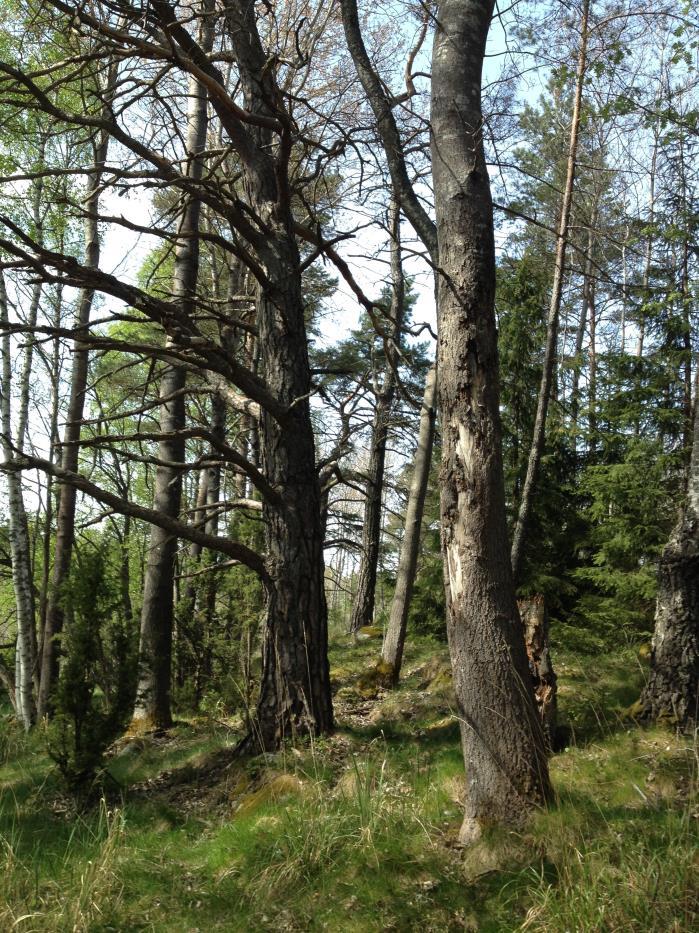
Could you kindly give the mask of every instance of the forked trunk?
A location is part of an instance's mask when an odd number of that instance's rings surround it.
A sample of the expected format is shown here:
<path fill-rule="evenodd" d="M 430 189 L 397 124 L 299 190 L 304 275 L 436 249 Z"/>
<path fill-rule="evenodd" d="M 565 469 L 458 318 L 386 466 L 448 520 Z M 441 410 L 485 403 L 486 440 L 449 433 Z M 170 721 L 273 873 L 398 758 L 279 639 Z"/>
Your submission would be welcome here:
<path fill-rule="evenodd" d="M 260 40 L 253 6 L 238 0 L 228 0 L 226 24 L 237 57 L 248 111 L 264 118 L 272 116 L 283 122 L 278 144 L 264 125 L 251 131 L 256 139 L 256 157 L 246 164 L 245 185 L 250 209 L 265 235 L 256 242 L 256 257 L 263 274 L 258 276 L 257 312 L 259 373 L 281 411 L 274 415 L 263 406 L 259 426 L 260 465 L 271 490 L 263 499 L 263 518 L 265 523 L 267 614 L 263 648 L 263 667 L 259 697 L 250 732 L 238 747 L 239 752 L 277 749 L 283 740 L 299 734 L 323 734 L 332 730 L 333 720 L 327 651 L 327 610 L 324 585 L 323 537 L 320 486 L 315 461 L 315 445 L 310 413 L 311 379 L 302 292 L 300 256 L 294 232 L 294 221 L 288 177 L 288 156 L 291 150 L 290 128 L 277 86 Z"/>
<path fill-rule="evenodd" d="M 366 476 L 366 495 L 362 533 L 362 546 L 358 577 L 357 589 L 350 621 L 350 632 L 357 633 L 362 627 L 371 625 L 373 620 L 380 548 L 383 494 L 386 452 L 393 392 L 381 393 L 377 399 L 374 416 L 372 423 L 368 466 Z"/>
<path fill-rule="evenodd" d="M 460 836 L 464 842 L 475 840 L 491 824 L 521 825 L 533 807 L 543 805 L 550 796 L 545 740 L 536 709 L 520 619 L 516 604 L 507 537 L 499 407 L 497 336 L 494 313 L 495 267 L 492 204 L 482 141 L 481 70 L 493 7 L 493 0 L 442 0 L 438 5 L 432 67 L 432 155 L 441 275 L 439 285 L 439 393 L 443 450 L 441 477 L 442 540 L 447 588 L 447 626 L 467 777 L 465 816 Z"/>

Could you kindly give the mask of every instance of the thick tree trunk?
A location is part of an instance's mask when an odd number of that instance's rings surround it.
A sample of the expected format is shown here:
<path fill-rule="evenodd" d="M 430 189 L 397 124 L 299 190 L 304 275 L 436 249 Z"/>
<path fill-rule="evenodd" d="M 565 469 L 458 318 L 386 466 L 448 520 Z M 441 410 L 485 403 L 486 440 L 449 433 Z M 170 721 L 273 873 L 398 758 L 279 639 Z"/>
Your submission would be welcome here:
<path fill-rule="evenodd" d="M 582 97 L 587 61 L 588 22 L 590 0 L 583 0 L 580 44 L 575 85 L 567 165 L 567 172 L 558 229 L 552 290 L 547 325 L 547 333 L 542 376 L 538 397 L 533 436 L 517 519 L 513 533 L 511 556 L 513 575 L 516 583 L 520 573 L 528 524 L 545 441 L 546 422 L 557 353 L 558 329 L 574 181 L 576 168 Z"/>
<path fill-rule="evenodd" d="M 169 729 L 172 724 L 170 699 L 174 613 L 174 591 L 177 538 L 162 528 L 153 525 L 145 572 L 139 650 L 139 674 L 133 720 L 141 728 Z M 182 432 L 185 427 L 185 369 L 167 364 L 161 376 L 159 390 L 162 401 L 160 408 L 160 431 L 163 436 L 158 445 L 158 463 L 155 476 L 154 509 L 172 518 L 179 517 L 182 488 L 182 470 L 166 464 L 184 462 L 185 448 Z M 183 208 L 175 251 L 172 296 L 185 313 L 192 314 L 199 268 L 199 236 L 201 201 L 189 197 Z M 195 182 L 203 177 L 207 127 L 207 95 L 204 86 L 195 78 L 190 78 L 188 92 L 187 136 L 185 146 L 188 176 Z M 210 50 L 213 39 L 212 22 L 203 24 L 203 47 Z"/>
<path fill-rule="evenodd" d="M 287 173 L 291 142 L 288 119 L 257 31 L 254 8 L 240 0 L 228 0 L 227 27 L 238 61 L 248 111 L 264 118 L 273 117 L 281 121 L 279 141 L 273 144 L 271 131 L 263 126 L 255 128 L 256 158 L 246 166 L 245 185 L 251 212 L 266 234 L 256 245 L 256 257 L 262 270 L 256 303 L 258 332 L 259 374 L 285 414 L 275 416 L 263 408 L 259 426 L 260 462 L 267 481 L 276 494 L 266 496 L 262 505 L 267 549 L 267 615 L 263 648 L 263 667 L 259 699 L 249 735 L 240 743 L 239 751 L 270 750 L 297 734 L 322 734 L 333 730 L 333 719 L 327 651 L 327 610 L 324 585 L 323 532 L 321 522 L 321 499 L 310 410 L 311 381 L 302 292 L 300 256 L 294 232 L 294 221 Z"/>
<path fill-rule="evenodd" d="M 536 708 L 515 595 L 508 550 L 499 408 L 497 337 L 494 312 L 495 258 L 491 194 L 482 141 L 481 71 L 493 6 L 492 0 L 441 0 L 438 6 L 432 65 L 432 157 L 440 260 L 439 309 L 439 392 L 443 449 L 441 509 L 447 595 L 447 625 L 467 776 L 465 815 L 461 833 L 463 842 L 475 840 L 490 824 L 520 825 L 533 807 L 543 805 L 550 795 L 545 741 Z"/>
<path fill-rule="evenodd" d="M 391 613 L 382 648 L 382 662 L 390 667 L 390 675 L 394 685 L 399 680 L 407 628 L 407 621 L 415 578 L 419 553 L 422 519 L 432 456 L 436 416 L 436 386 L 437 378 L 436 367 L 432 366 L 428 372 L 422 404 L 418 441 L 413 463 L 413 471 L 406 513 L 404 534 L 402 539 L 396 581 L 396 587 L 391 608 Z"/>
<path fill-rule="evenodd" d="M 288 417 L 283 425 L 263 411 L 260 426 L 262 466 L 271 485 L 279 491 L 279 499 L 263 502 L 267 551 L 266 564 L 269 575 L 267 590 L 267 617 L 264 637 L 262 682 L 252 730 L 241 746 L 241 750 L 276 749 L 284 739 L 303 733 L 320 734 L 331 731 L 333 723 L 327 654 L 327 611 L 324 588 L 323 539 L 321 524 L 321 499 L 315 463 L 315 452 L 308 400 L 310 381 L 299 276 L 292 273 L 299 266 L 291 255 L 285 287 L 261 298 L 258 317 L 261 352 L 261 374 L 278 399 L 290 407 Z M 289 237 L 285 251 L 296 252 L 296 243 Z M 281 274 L 274 281 L 285 282 Z"/>
<path fill-rule="evenodd" d="M 662 721 L 682 729 L 689 729 L 699 721 L 699 416 L 699 404 L 695 403 L 693 444 L 686 503 L 659 562 L 657 601 L 649 680 L 640 701 L 642 717 L 654 721 Z"/>

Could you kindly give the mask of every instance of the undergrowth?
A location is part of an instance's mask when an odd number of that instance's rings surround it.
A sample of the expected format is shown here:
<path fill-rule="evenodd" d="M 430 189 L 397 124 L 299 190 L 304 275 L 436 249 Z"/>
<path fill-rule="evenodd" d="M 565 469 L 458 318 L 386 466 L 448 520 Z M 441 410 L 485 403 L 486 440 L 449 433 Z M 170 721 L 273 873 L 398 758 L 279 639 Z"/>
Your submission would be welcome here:
<path fill-rule="evenodd" d="M 80 812 L 63 796 L 38 732 L 27 739 L 6 718 L 0 730 L 0 929 L 21 931 L 388 931 L 664 931 L 692 931 L 699 925 L 697 870 L 697 751 L 693 742 L 657 729 L 638 729 L 622 713 L 638 694 L 644 670 L 631 649 L 613 655 L 557 654 L 561 715 L 570 727 L 572 745 L 551 761 L 558 803 L 537 817 L 524 834 L 496 833 L 464 853 L 456 844 L 465 778 L 443 646 L 420 639 L 408 648 L 405 679 L 398 692 L 387 693 L 364 676 L 376 654 L 376 643 L 335 645 L 331 659 L 339 725 L 336 736 L 221 768 L 210 782 L 202 776 L 212 755 L 236 743 L 236 725 L 204 718 L 180 723 L 166 740 L 138 736 L 117 746 L 107 764 L 124 791 Z M 186 780 L 172 780 L 187 765 Z"/>

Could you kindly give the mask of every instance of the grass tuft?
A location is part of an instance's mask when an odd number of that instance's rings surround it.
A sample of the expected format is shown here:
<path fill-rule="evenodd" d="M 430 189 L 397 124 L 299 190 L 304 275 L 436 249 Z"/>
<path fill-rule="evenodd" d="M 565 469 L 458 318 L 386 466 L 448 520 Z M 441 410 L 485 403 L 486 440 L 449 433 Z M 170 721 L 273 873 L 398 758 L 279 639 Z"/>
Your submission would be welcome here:
<path fill-rule="evenodd" d="M 557 654 L 561 715 L 571 730 L 571 747 L 551 760 L 557 804 L 534 820 L 525 833 L 493 833 L 466 853 L 458 845 L 465 781 L 445 646 L 418 639 L 408 646 L 402 683 L 393 691 L 376 684 L 373 699 L 354 689 L 358 677 L 377 662 L 375 642 L 334 644 L 332 655 L 339 727 L 336 735 L 228 768 L 225 754 L 236 738 L 235 722 L 196 720 L 180 723 L 168 737 L 132 736 L 116 746 L 108 766 L 124 789 L 123 797 L 77 813 L 62 795 L 38 735 L 26 737 L 11 726 L 0 737 L 0 929 L 24 931 L 350 931 L 582 931 L 688 932 L 699 928 L 697 750 L 692 743 L 661 728 L 641 729 L 622 716 L 642 684 L 643 669 L 632 649 L 613 655 Z"/>

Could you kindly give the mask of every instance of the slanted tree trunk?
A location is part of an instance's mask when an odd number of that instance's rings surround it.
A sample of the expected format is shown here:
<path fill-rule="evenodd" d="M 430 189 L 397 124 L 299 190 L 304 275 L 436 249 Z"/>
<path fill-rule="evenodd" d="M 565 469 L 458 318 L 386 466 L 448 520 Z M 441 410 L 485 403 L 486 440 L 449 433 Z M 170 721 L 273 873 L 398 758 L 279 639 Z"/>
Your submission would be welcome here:
<path fill-rule="evenodd" d="M 139 673 L 133 720 L 141 728 L 169 729 L 172 724 L 170 696 L 174 613 L 174 591 L 177 538 L 163 528 L 152 526 L 144 580 L 139 653 Z M 179 517 L 182 489 L 182 473 L 178 467 L 168 465 L 182 463 L 186 454 L 182 432 L 185 427 L 185 369 L 167 363 L 160 378 L 160 432 L 162 437 L 158 444 L 158 463 L 155 474 L 154 509 L 173 518 Z M 175 251 L 172 296 L 186 314 L 193 313 L 199 266 L 199 235 L 201 203 L 196 197 L 188 197 L 180 219 Z M 205 86 L 192 76 L 189 81 L 186 143 L 187 175 L 195 182 L 200 181 L 204 172 L 207 125 L 207 96 Z M 213 24 L 210 19 L 202 24 L 202 45 L 207 52 L 213 41 Z"/>
<path fill-rule="evenodd" d="M 432 456 L 436 416 L 436 387 L 437 379 L 436 366 L 429 370 L 426 380 L 421 412 L 418 441 L 413 463 L 413 470 L 405 520 L 405 528 L 400 551 L 395 591 L 391 607 L 391 613 L 383 644 L 381 657 L 384 664 L 390 666 L 390 676 L 394 685 L 399 680 L 407 628 L 407 622 L 419 555 L 421 526 Z"/>
<path fill-rule="evenodd" d="M 577 66 L 567 164 L 567 170 L 557 236 L 553 281 L 547 325 L 547 333 L 542 376 L 538 397 L 533 436 L 518 514 L 513 533 L 511 557 L 514 578 L 516 583 L 520 573 L 525 541 L 545 440 L 547 414 L 556 360 L 560 311 L 573 190 L 576 168 L 582 96 L 587 64 L 588 21 L 590 0 L 583 0 L 580 45 Z"/>
<path fill-rule="evenodd" d="M 75 515 L 77 490 L 72 486 L 64 483 L 59 490 L 53 568 L 42 638 L 38 700 L 38 713 L 41 718 L 50 713 L 51 695 L 58 676 L 58 640 L 64 625 L 63 596 L 69 576 L 74 538 Z M 62 445 L 60 463 L 62 469 L 74 473 L 78 468 L 80 434 L 83 415 L 88 374 L 89 348 L 79 341 L 79 335 L 87 333 L 94 294 L 94 288 L 84 287 L 79 292 L 75 325 L 77 338 L 74 349 L 69 394 Z M 98 214 L 102 175 L 108 152 L 109 138 L 102 130 L 94 144 L 94 165 L 88 176 L 85 204 L 85 254 L 83 265 L 88 269 L 98 269 L 100 253 Z M 111 97 L 116 77 L 116 66 L 110 66 L 105 96 L 108 101 Z"/>
<path fill-rule="evenodd" d="M 699 404 L 695 403 L 693 441 L 686 502 L 659 562 L 657 600 L 649 679 L 640 701 L 641 717 L 653 721 L 665 722 L 683 730 L 693 727 L 699 719 L 699 416 Z"/>
<path fill-rule="evenodd" d="M 442 541 L 447 589 L 447 625 L 467 777 L 465 812 L 460 839 L 470 843 L 490 824 L 521 825 L 533 807 L 544 805 L 550 796 L 546 746 L 536 707 L 517 606 L 508 549 L 499 407 L 497 336 L 494 311 L 495 267 L 492 203 L 482 140 L 481 75 L 487 35 L 493 11 L 493 0 L 442 0 L 438 4 L 432 62 L 432 156 L 439 249 L 439 391 L 443 453 L 441 476 Z"/>
<path fill-rule="evenodd" d="M 393 348 L 389 348 L 381 387 L 377 389 L 374 417 L 372 422 L 366 483 L 366 496 L 362 537 L 362 545 L 357 590 L 350 622 L 350 632 L 355 633 L 362 627 L 371 625 L 373 621 L 380 546 L 382 508 L 386 451 L 396 386 L 396 369 L 399 361 Z M 390 211 L 392 285 L 391 316 L 393 324 L 392 337 L 394 348 L 400 347 L 404 313 L 404 281 L 400 251 L 400 211 L 396 202 L 392 201 Z"/>

